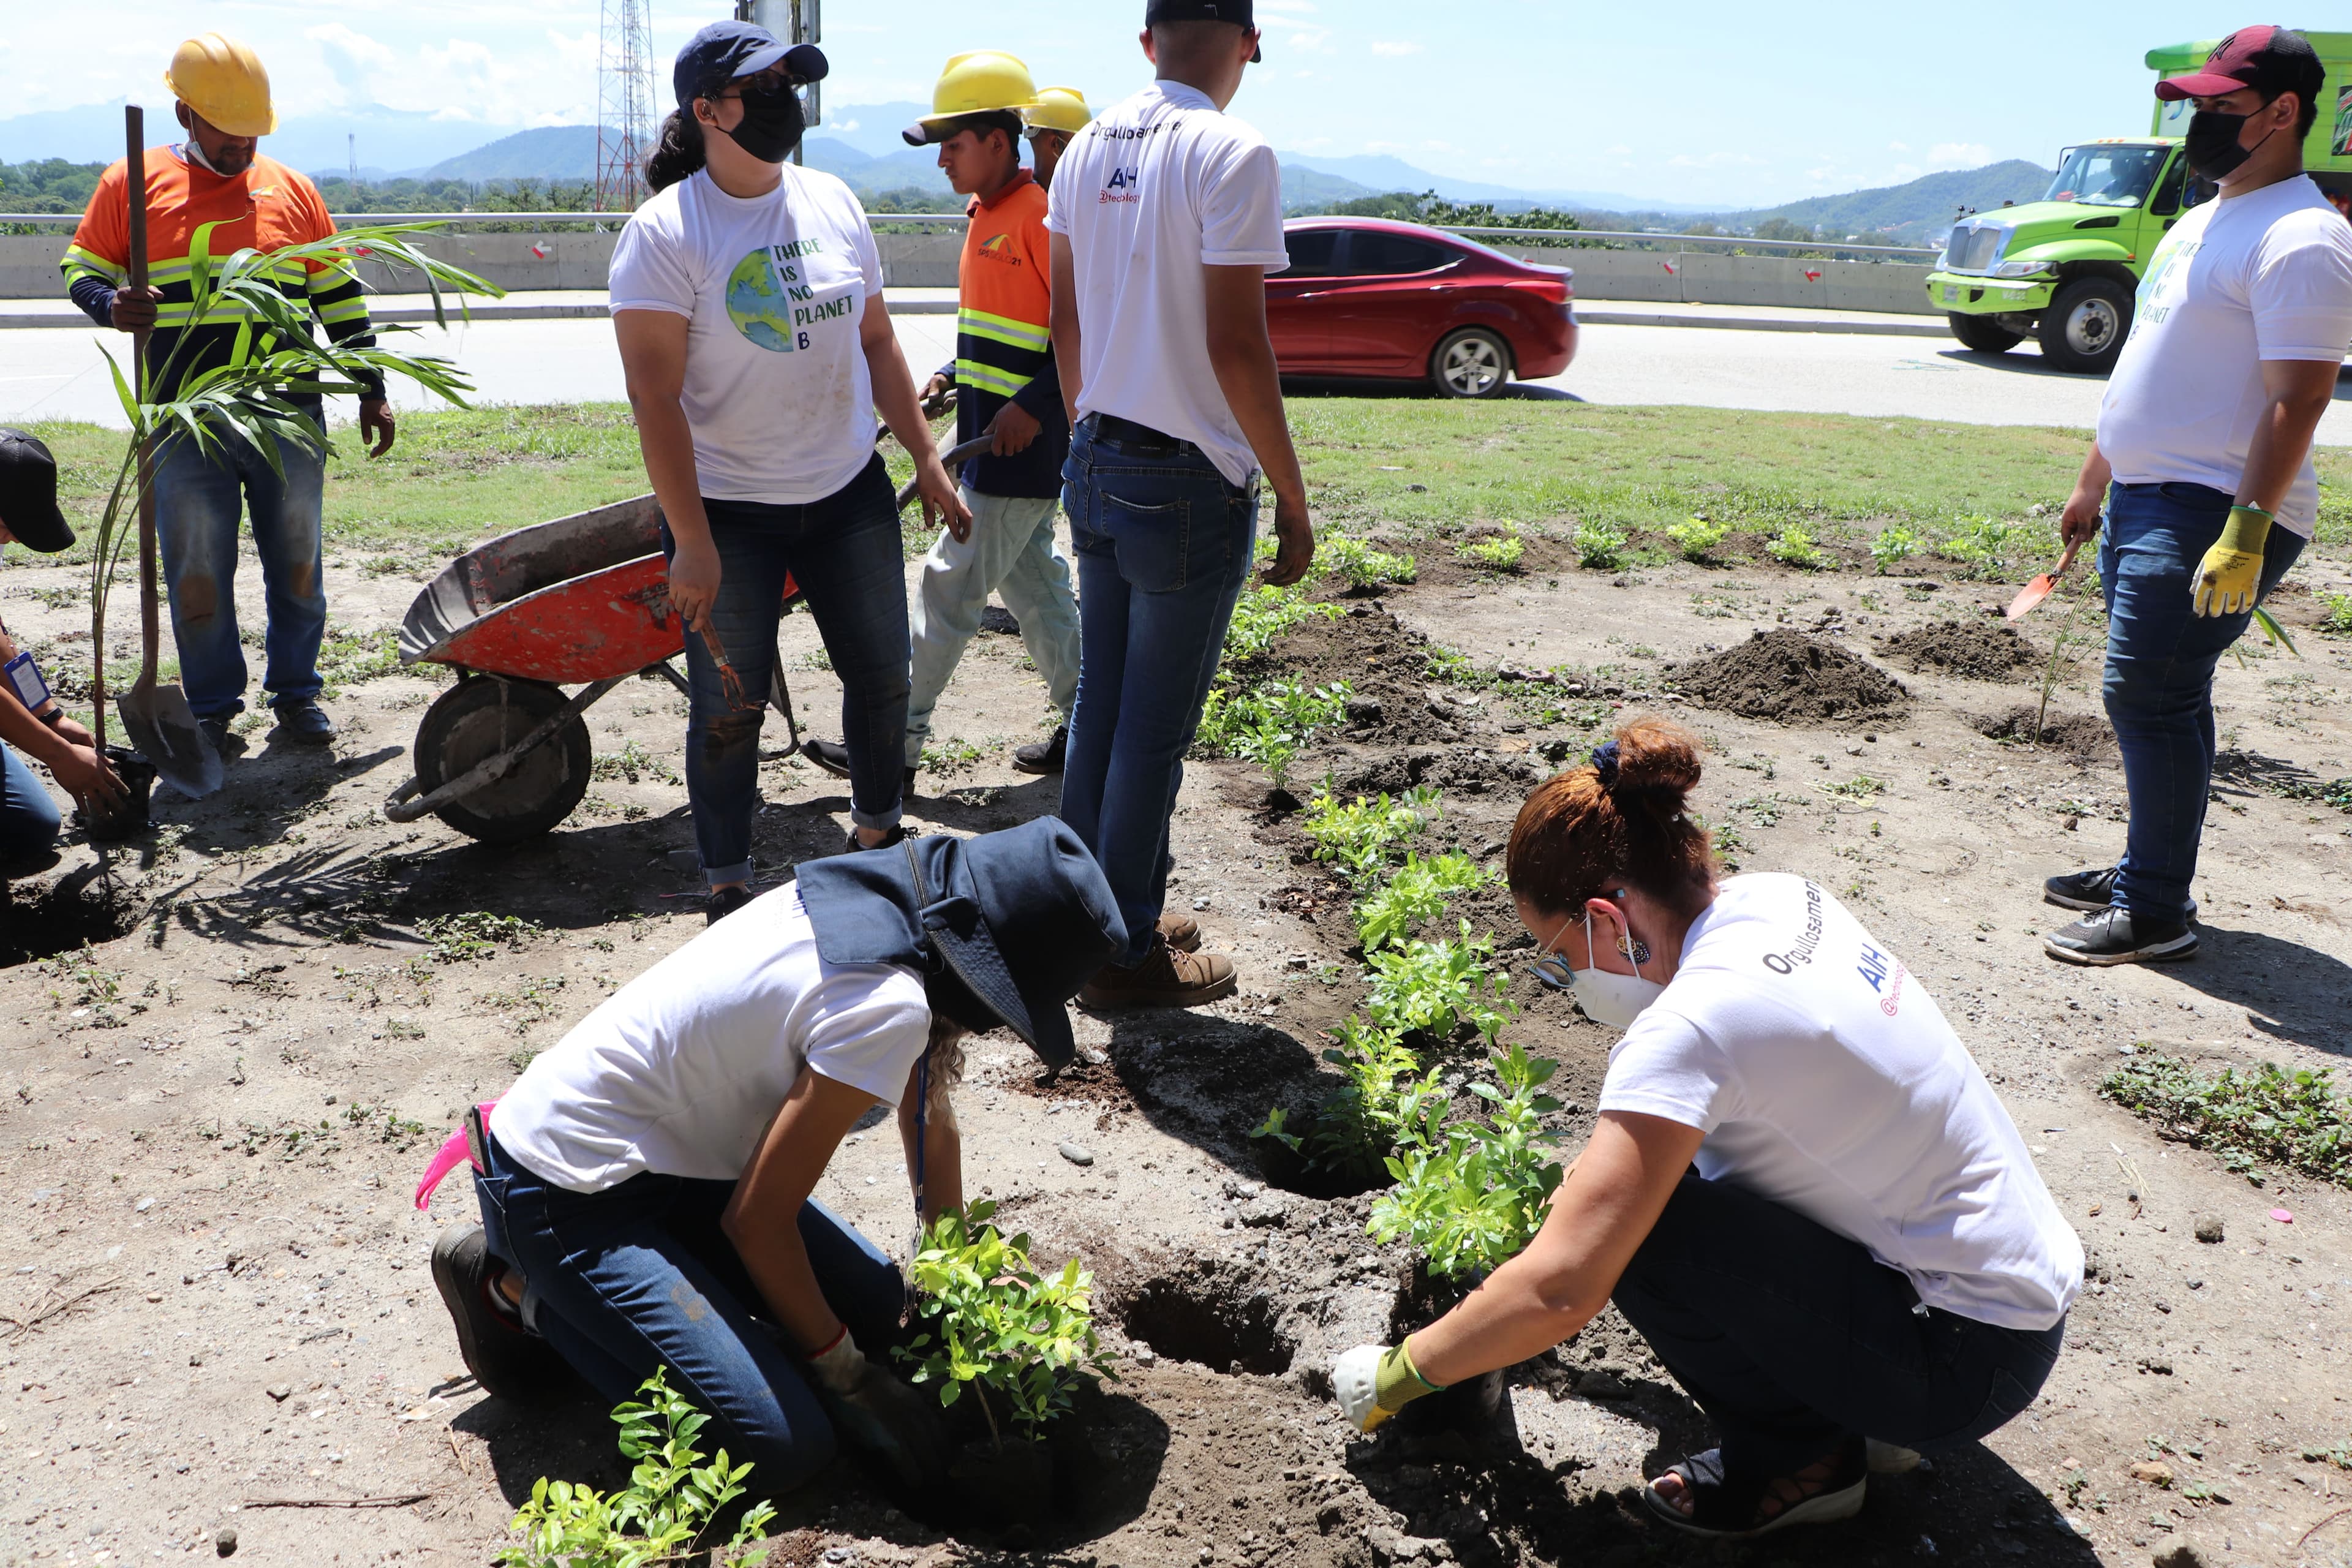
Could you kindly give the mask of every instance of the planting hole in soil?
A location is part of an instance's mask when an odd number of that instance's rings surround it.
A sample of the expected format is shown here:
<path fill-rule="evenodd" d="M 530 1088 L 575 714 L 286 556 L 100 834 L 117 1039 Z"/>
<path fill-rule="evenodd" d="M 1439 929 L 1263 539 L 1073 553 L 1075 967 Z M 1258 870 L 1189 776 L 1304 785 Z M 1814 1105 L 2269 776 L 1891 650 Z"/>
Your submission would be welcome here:
<path fill-rule="evenodd" d="M 1278 1375 L 1289 1371 L 1296 1346 L 1278 1326 L 1276 1303 L 1248 1274 L 1206 1262 L 1191 1270 L 1156 1277 L 1144 1283 L 1122 1304 L 1121 1316 L 1127 1333 L 1165 1358 L 1198 1363 L 1218 1373 Z"/>
<path fill-rule="evenodd" d="M 1878 647 L 1881 657 L 1915 673 L 1933 671 L 1960 678 L 1990 681 L 2009 681 L 2020 679 L 2020 672 L 2037 663 L 2042 657 L 2016 628 L 2001 621 L 1986 618 L 1975 620 L 1947 620 L 1882 639 Z"/>
<path fill-rule="evenodd" d="M 2021 742 L 2089 762 L 2110 754 L 2116 750 L 2112 727 L 2102 718 L 2052 710 L 2043 717 L 2034 706 L 2020 706 L 1996 716 L 1979 717 L 1974 723 L 1979 732 L 1994 740 Z M 2041 721 L 2037 742 L 2037 717 Z"/>
<path fill-rule="evenodd" d="M 1911 702 L 1903 684 L 1843 648 L 1790 628 L 1759 633 L 1747 643 L 1679 665 L 1672 670 L 1673 686 L 1701 704 L 1750 718 L 1795 724 L 1867 718 L 1885 721 L 1906 716 Z"/>
<path fill-rule="evenodd" d="M 85 943 L 105 943 L 129 933 L 138 922 L 139 910 L 124 886 L 92 868 L 44 887 L 27 883 L 12 884 L 0 904 L 0 969 L 79 950 Z"/>

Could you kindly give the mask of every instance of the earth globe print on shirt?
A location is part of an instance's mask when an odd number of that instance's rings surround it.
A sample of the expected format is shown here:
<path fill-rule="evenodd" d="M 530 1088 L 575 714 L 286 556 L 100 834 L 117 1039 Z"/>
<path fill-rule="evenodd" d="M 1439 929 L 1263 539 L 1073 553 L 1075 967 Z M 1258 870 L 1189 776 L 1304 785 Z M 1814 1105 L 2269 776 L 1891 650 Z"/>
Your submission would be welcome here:
<path fill-rule="evenodd" d="M 773 352 L 791 353 L 796 348 L 790 311 L 791 305 L 772 249 L 763 247 L 742 258 L 730 275 L 725 297 L 728 314 L 740 331 L 753 343 Z M 792 268 L 793 282 L 798 280 L 798 268 Z"/>

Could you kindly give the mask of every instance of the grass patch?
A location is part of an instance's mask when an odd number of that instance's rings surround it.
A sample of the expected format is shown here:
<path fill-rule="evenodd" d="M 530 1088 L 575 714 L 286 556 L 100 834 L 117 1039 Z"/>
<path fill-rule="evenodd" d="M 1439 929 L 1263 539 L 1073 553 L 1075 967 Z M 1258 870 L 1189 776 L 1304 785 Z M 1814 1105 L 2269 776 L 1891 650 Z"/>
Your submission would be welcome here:
<path fill-rule="evenodd" d="M 2143 1045 L 2131 1061 L 2110 1073 L 2100 1084 L 2100 1094 L 2158 1125 L 2166 1136 L 2214 1152 L 2225 1166 L 2261 1185 L 2260 1164 L 2278 1165 L 2342 1184 L 2352 1184 L 2352 1123 L 2347 1123 L 2345 1103 L 2332 1085 L 2332 1069 L 2287 1069 L 2270 1062 L 2245 1073 L 2231 1067 L 2205 1073 L 2179 1059 L 2154 1054 Z"/>

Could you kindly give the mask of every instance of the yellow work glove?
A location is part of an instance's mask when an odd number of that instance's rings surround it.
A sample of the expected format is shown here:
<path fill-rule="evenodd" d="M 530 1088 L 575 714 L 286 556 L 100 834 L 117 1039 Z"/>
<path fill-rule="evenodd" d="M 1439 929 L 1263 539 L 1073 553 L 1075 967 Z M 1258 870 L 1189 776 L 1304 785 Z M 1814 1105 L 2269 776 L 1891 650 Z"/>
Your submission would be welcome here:
<path fill-rule="evenodd" d="M 1392 1347 L 1361 1346 L 1344 1353 L 1334 1362 L 1333 1377 L 1336 1396 L 1345 1416 L 1360 1431 L 1370 1433 L 1412 1401 L 1444 1389 L 1423 1376 L 1414 1365 L 1404 1343 Z"/>
<path fill-rule="evenodd" d="M 2273 521 L 2271 514 L 2258 508 L 2242 505 L 2232 507 L 2221 536 L 2201 561 L 2194 584 L 2194 612 L 2201 617 L 2250 613 L 2255 608 L 2268 534 Z"/>

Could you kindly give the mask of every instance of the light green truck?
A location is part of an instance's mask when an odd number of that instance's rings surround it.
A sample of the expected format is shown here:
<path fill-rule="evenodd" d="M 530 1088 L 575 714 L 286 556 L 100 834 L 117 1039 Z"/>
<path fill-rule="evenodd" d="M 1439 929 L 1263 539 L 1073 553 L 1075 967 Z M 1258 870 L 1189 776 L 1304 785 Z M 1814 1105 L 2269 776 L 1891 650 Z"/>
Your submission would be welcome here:
<path fill-rule="evenodd" d="M 2105 374 L 2130 332 L 2137 287 L 2163 234 L 2211 190 L 2189 178 L 2181 148 L 2191 104 L 2157 102 L 2148 136 L 2101 140 L 2066 148 L 2044 200 L 1964 216 L 1951 230 L 1942 258 L 1926 281 L 1930 303 L 1947 315 L 1954 335 L 1969 349 L 2001 353 L 2033 334 L 2046 361 L 2064 371 Z M 2305 165 L 2325 189 L 2352 192 L 2352 34 L 2305 32 L 2326 68 L 2326 97 L 2305 147 Z M 2145 61 L 2160 78 L 2187 74 L 2201 64 L 2218 39 L 2151 49 Z"/>

